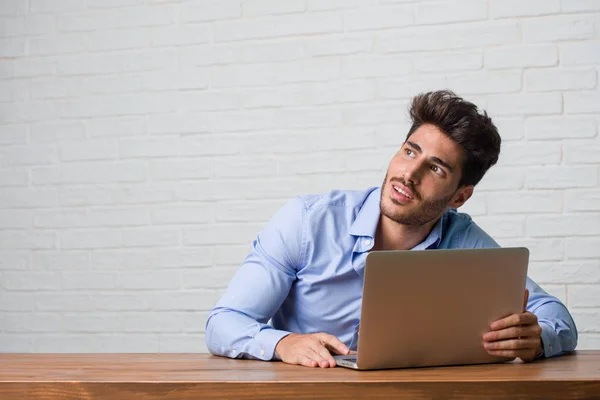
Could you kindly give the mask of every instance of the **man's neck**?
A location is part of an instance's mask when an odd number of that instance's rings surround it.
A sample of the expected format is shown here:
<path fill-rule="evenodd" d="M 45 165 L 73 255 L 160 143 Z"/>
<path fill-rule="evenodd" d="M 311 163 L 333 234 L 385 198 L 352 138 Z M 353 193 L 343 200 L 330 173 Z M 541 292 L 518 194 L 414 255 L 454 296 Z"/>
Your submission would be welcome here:
<path fill-rule="evenodd" d="M 423 225 L 417 226 L 405 225 L 392 220 L 381 213 L 376 234 L 374 250 L 410 250 L 424 240 L 430 233 L 433 227 L 442 215 Z"/>

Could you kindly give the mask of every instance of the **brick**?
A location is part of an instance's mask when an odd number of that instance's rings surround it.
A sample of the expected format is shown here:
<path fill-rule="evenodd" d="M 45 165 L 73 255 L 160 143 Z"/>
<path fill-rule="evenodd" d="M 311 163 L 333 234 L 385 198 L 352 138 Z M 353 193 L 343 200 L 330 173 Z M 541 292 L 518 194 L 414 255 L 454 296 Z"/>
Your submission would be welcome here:
<path fill-rule="evenodd" d="M 308 0 L 307 7 L 309 11 L 314 11 L 335 10 L 347 8 L 353 8 L 365 6 L 377 6 L 380 1 L 374 0 Z"/>
<path fill-rule="evenodd" d="M 179 93 L 178 99 L 179 109 L 183 112 L 193 111 L 197 110 L 210 111 L 238 110 L 243 108 L 244 98 L 246 93 L 236 89 L 230 90 L 226 90 L 205 91 L 207 90 L 195 91 L 183 91 Z M 284 104 L 278 103 L 277 105 L 283 106 Z M 248 97 L 252 97 L 248 93 Z"/>
<path fill-rule="evenodd" d="M 62 101 L 57 104 L 58 114 L 61 118 L 89 118 L 109 116 L 138 115 L 158 113 L 164 113 L 176 110 L 176 94 L 172 93 L 167 94 L 163 93 L 134 93 L 128 94 L 86 97 L 78 100 L 68 100 Z"/>
<path fill-rule="evenodd" d="M 60 14 L 57 18 L 57 24 L 60 31 L 67 32 L 89 31 L 115 29 L 144 27 L 151 26 L 172 24 L 176 22 L 176 7 L 171 5 L 162 5 L 160 6 L 152 6 L 110 9 L 104 10 L 95 10 L 91 12 Z"/>
<path fill-rule="evenodd" d="M 0 16 L 0 33 L 3 38 L 6 38 L 14 36 L 26 36 L 25 20 L 26 21 L 25 17 L 12 17 L 8 18 Z"/>
<path fill-rule="evenodd" d="M 50 2 L 43 0 L 29 0 L 29 11 L 33 13 L 52 12 L 71 12 L 84 9 L 85 5 L 85 0 L 58 0 Z"/>
<path fill-rule="evenodd" d="M 29 55 L 36 56 L 46 56 L 72 53 L 85 52 L 86 50 L 86 37 L 78 33 L 70 33 L 68 34 L 62 34 L 54 36 L 42 36 L 29 38 L 29 48 L 28 46 Z"/>
<path fill-rule="evenodd" d="M 237 224 L 222 224 L 210 226 L 205 226 L 201 228 L 185 228 L 183 233 L 184 237 L 184 245 L 236 244 L 250 243 L 256 236 L 262 227 L 255 224 L 245 223 L 239 223 Z"/>
<path fill-rule="evenodd" d="M 78 122 L 50 122 L 52 123 L 31 124 L 30 138 L 31 142 L 64 142 L 74 140 L 81 140 L 86 139 L 84 125 Z"/>
<path fill-rule="evenodd" d="M 89 141 L 82 141 L 64 142 L 59 145 L 60 158 L 62 162 L 79 161 L 106 160 L 117 159 L 117 142 L 114 140 L 91 140 Z"/>
<path fill-rule="evenodd" d="M 23 80 L 19 80 L 17 81 L 12 81 L 0 83 L 0 102 L 21 102 L 29 100 L 29 92 L 27 83 Z"/>
<path fill-rule="evenodd" d="M 598 172 L 596 168 L 590 167 L 555 167 L 551 166 L 540 168 L 529 168 L 526 174 L 526 187 L 532 189 L 556 189 L 593 187 L 597 185 L 598 181 Z"/>
<path fill-rule="evenodd" d="M 27 186 L 29 181 L 29 175 L 27 169 L 19 167 L 14 167 L 10 168 L 4 168 L 0 169 L 0 187 L 23 186 Z"/>
<path fill-rule="evenodd" d="M 600 6 L 597 1 L 593 0 L 562 0 L 562 12 L 575 12 L 596 11 L 600 11 Z"/>
<path fill-rule="evenodd" d="M 148 132 L 151 134 L 169 134 L 206 133 L 212 131 L 212 119 L 201 113 L 195 113 L 193 114 L 175 114 L 153 115 L 148 116 Z"/>
<path fill-rule="evenodd" d="M 526 134 L 526 138 L 535 140 L 540 139 L 548 140 L 557 139 L 586 138 L 590 138 L 596 136 L 596 122 L 594 118 L 590 117 L 577 117 L 561 116 L 559 117 L 532 117 L 527 119 L 525 123 Z"/>
<path fill-rule="evenodd" d="M 20 229 L 31 228 L 33 225 L 33 212 L 30 210 L 0 210 L 0 229 Z"/>
<path fill-rule="evenodd" d="M 270 85 L 276 83 L 276 78 L 273 65 L 263 64 L 255 64 L 253 65 L 232 65 L 213 68 L 210 73 L 210 81 L 211 87 L 218 88 L 223 88 L 245 86 L 249 86 Z"/>
<path fill-rule="evenodd" d="M 583 284 L 600 283 L 600 261 L 596 260 L 580 260 L 582 261 L 562 262 L 535 262 L 529 263 L 529 275 L 533 277 L 538 284 L 551 283 L 576 284 Z"/>
<path fill-rule="evenodd" d="M 558 213 L 562 211 L 563 205 L 563 196 L 562 192 L 552 191 L 516 192 L 501 191 L 496 193 L 490 193 L 487 198 L 487 203 L 490 214 L 518 214 L 547 213 Z"/>
<path fill-rule="evenodd" d="M 166 248 L 144 249 L 124 249 L 98 250 L 91 253 L 91 263 L 94 269 L 109 270 L 126 270 L 137 269 L 142 270 L 148 268 L 160 269 L 167 268 L 186 268 L 190 267 L 197 268 L 211 266 L 213 262 L 213 252 L 211 247 L 197 247 L 193 248 Z"/>
<path fill-rule="evenodd" d="M 116 335 L 107 335 L 96 338 L 97 345 L 96 352 L 107 353 L 157 353 L 159 348 L 158 345 L 158 336 L 154 334 L 118 334 Z"/>
<path fill-rule="evenodd" d="M 407 108 L 405 104 L 397 103 L 393 104 L 387 103 L 380 104 L 374 103 L 373 104 L 347 107 L 342 110 L 344 124 L 354 126 L 354 125 L 367 124 L 371 125 L 375 124 L 396 123 L 400 123 L 405 122 L 407 117 L 403 114 Z"/>
<path fill-rule="evenodd" d="M 213 177 L 218 179 L 225 178 L 246 178 L 250 179 L 259 176 L 264 177 L 276 175 L 278 164 L 276 160 L 272 158 L 242 158 L 236 157 L 234 158 L 222 158 L 214 160 L 213 168 L 214 166 Z"/>
<path fill-rule="evenodd" d="M 17 312 L 28 311 L 34 311 L 34 299 L 31 293 L 10 292 L 0 291 L 0 310 L 3 311 Z"/>
<path fill-rule="evenodd" d="M 592 69 L 529 69 L 524 72 L 525 89 L 528 91 L 544 91 L 567 90 L 572 90 L 591 89 L 595 87 L 597 82 L 596 75 L 596 71 Z"/>
<path fill-rule="evenodd" d="M 72 271 L 88 270 L 90 266 L 89 253 L 82 251 L 73 251 L 56 250 L 52 251 L 37 251 L 31 254 L 31 270 L 39 270 L 62 271 L 63 278 Z M 92 275 L 87 275 L 89 271 L 79 273 L 89 278 Z"/>
<path fill-rule="evenodd" d="M 126 138 L 118 140 L 118 154 L 119 158 L 133 158 L 162 157 L 175 156 L 179 154 L 179 137 L 160 137 L 156 138 Z"/>
<path fill-rule="evenodd" d="M 0 9 L 0 16 L 9 16 L 24 15 L 28 13 L 28 2 L 21 0 L 4 0 L 2 6 Z"/>
<path fill-rule="evenodd" d="M 594 333 L 580 333 L 578 336 L 577 350 L 595 350 L 600 348 L 600 334 Z"/>
<path fill-rule="evenodd" d="M 62 315 L 50 313 L 5 313 L 0 319 L 2 321 L 3 331 L 7 332 L 26 333 L 24 334 L 35 332 L 55 332 L 61 330 L 63 320 Z"/>
<path fill-rule="evenodd" d="M 108 163 L 98 162 L 85 165 L 81 164 L 72 164 L 47 167 L 37 167 L 32 169 L 31 174 L 33 183 L 38 185 L 55 184 L 62 184 L 95 183 L 99 184 L 106 183 L 133 182 L 146 181 L 145 167 L 143 163 L 134 161 L 125 161 L 123 162 Z"/>
<path fill-rule="evenodd" d="M 60 249 L 70 250 L 85 249 L 96 249 L 120 247 L 122 242 L 120 232 L 113 229 L 105 229 L 97 230 L 62 230 L 59 234 L 59 239 Z"/>
<path fill-rule="evenodd" d="M 25 30 L 27 35 L 39 35 L 56 34 L 57 30 L 56 17 L 53 15 L 39 15 L 29 14 L 25 20 Z"/>
<path fill-rule="evenodd" d="M 567 287 L 566 285 L 556 284 L 547 284 L 542 287 L 543 291 L 544 290 L 550 295 L 555 297 L 564 304 L 567 305 L 568 298 L 567 297 Z"/>
<path fill-rule="evenodd" d="M 222 67 L 226 64 L 242 64 L 267 63 L 278 61 L 300 60 L 305 57 L 304 43 L 302 41 L 290 40 L 276 42 L 236 43 L 219 44 L 208 46 L 198 46 L 182 48 L 179 53 L 182 66 L 201 66 L 218 65 Z"/>
<path fill-rule="evenodd" d="M 456 71 L 477 70 L 482 68 L 483 64 L 483 56 L 481 51 L 463 51 L 459 52 L 445 52 L 443 55 L 437 52 L 416 54 L 415 53 L 413 61 L 415 70 L 419 72 L 437 72 Z"/>
<path fill-rule="evenodd" d="M 19 251 L 9 250 L 7 251 L 0 251 L 0 270 L 5 271 L 16 270 L 20 270 L 18 271 L 29 269 L 29 259 L 27 251 Z"/>
<path fill-rule="evenodd" d="M 183 325 L 184 313 L 160 312 L 146 312 L 144 313 L 130 313 L 124 314 L 122 319 L 123 331 L 129 333 L 144 332 L 149 333 L 158 332 L 156 333 L 167 332 L 181 332 Z"/>
<path fill-rule="evenodd" d="M 96 312 L 94 314 L 80 313 L 67 314 L 63 316 L 60 332 L 88 333 L 97 334 L 101 332 L 112 333 L 122 331 L 123 327 L 124 316 L 111 314 L 100 314 Z"/>
<path fill-rule="evenodd" d="M 93 296 L 86 294 L 59 292 L 53 292 L 49 293 L 35 293 L 33 297 L 35 302 L 36 311 L 67 311 L 71 312 L 80 311 L 94 311 L 93 300 Z"/>
<path fill-rule="evenodd" d="M 362 56 L 348 57 L 342 60 L 341 75 L 345 78 L 358 78 L 403 75 L 407 75 L 412 69 L 410 61 L 405 56 L 391 56 L 369 55 Z"/>
<path fill-rule="evenodd" d="M 549 114 L 560 113 L 562 110 L 562 99 L 559 93 L 554 93 L 534 94 L 528 93 L 526 94 L 511 94 L 493 95 L 488 97 L 488 111 L 494 115 L 517 115 L 540 114 Z"/>
<path fill-rule="evenodd" d="M 192 179 L 197 179 L 208 178 L 212 176 L 213 166 L 213 162 L 209 159 L 196 159 L 194 160 L 178 160 L 156 161 L 151 161 L 149 167 L 151 176 L 153 180 L 169 180 Z"/>
<path fill-rule="evenodd" d="M 60 274 L 56 272 L 24 271 L 20 271 L 18 272 L 4 272 L 2 278 L 2 285 L 5 289 L 12 290 L 27 291 L 50 290 L 56 290 L 60 289 Z"/>
<path fill-rule="evenodd" d="M 370 81 L 353 81 L 349 82 L 331 83 L 322 85 L 318 84 L 310 88 L 310 96 L 312 104 L 335 104 L 349 102 L 364 102 L 374 100 L 376 95 L 374 84 Z M 328 113 L 337 120 L 337 111 L 329 109 Z"/>
<path fill-rule="evenodd" d="M 592 65 L 600 63 L 600 41 L 595 41 L 591 40 L 589 41 L 582 41 L 567 43 L 560 43 L 559 47 L 561 64 L 567 66 Z"/>
<path fill-rule="evenodd" d="M 26 55 L 27 41 L 23 38 L 0 38 L 0 57 L 5 58 L 21 57 Z"/>
<path fill-rule="evenodd" d="M 566 254 L 569 259 L 592 258 L 596 258 L 600 257 L 600 238 L 594 237 L 589 238 L 566 238 Z"/>
<path fill-rule="evenodd" d="M 600 285 L 570 285 L 569 288 L 568 300 L 569 306 L 574 308 L 583 307 L 600 307 Z"/>
<path fill-rule="evenodd" d="M 181 230 L 173 228 L 164 228 L 146 227 L 144 228 L 131 228 L 122 230 L 122 243 L 123 247 L 163 247 L 176 246 L 180 244 Z"/>
<path fill-rule="evenodd" d="M 403 6 L 399 7 L 377 7 L 351 10 L 343 12 L 344 27 L 346 31 L 355 31 L 390 28 L 398 28 L 413 25 L 414 21 L 414 17 L 412 7 L 408 6 Z"/>
<path fill-rule="evenodd" d="M 23 335 L 23 333 L 13 334 L 4 333 L 0 333 L 0 351 L 6 353 L 25 353 L 32 352 L 34 347 L 34 336 L 30 335 Z M 21 3 L 28 4 L 23 2 Z M 0 320 L 2 319 L 0 316 Z"/>
<path fill-rule="evenodd" d="M 137 207 L 135 208 L 130 207 L 126 208 L 119 208 L 87 210 L 66 210 L 38 212 L 35 219 L 35 226 L 42 228 L 74 228 L 97 227 L 113 226 L 117 227 L 124 226 L 132 226 L 147 225 L 149 221 L 148 214 L 145 209 Z"/>
<path fill-rule="evenodd" d="M 191 271 L 182 272 L 183 289 L 222 289 L 226 288 L 238 268 L 228 268 L 220 267 L 218 268 L 212 268 L 198 269 Z"/>
<path fill-rule="evenodd" d="M 69 55 L 58 58 L 57 63 L 57 75 L 88 75 L 121 73 L 149 71 L 160 71 L 164 73 L 166 69 L 172 71 L 177 70 L 176 51 L 172 50 L 162 50 L 154 49 L 151 51 L 132 51 L 116 53 L 100 54 Z"/>
<path fill-rule="evenodd" d="M 506 70 L 495 72 L 476 72 L 447 76 L 447 82 L 452 85 L 455 90 L 461 93 L 468 94 L 483 94 L 492 93 L 513 92 L 521 90 L 521 72 L 517 70 Z"/>
<path fill-rule="evenodd" d="M 519 17 L 540 16 L 559 13 L 561 9 L 560 0 L 491 0 L 490 7 L 490 16 L 493 18 Z"/>
<path fill-rule="evenodd" d="M 175 25 L 177 26 L 157 27 L 150 29 L 151 43 L 154 46 L 168 46 L 193 45 L 210 43 L 211 37 L 211 31 L 209 26 L 205 25 Z"/>
<path fill-rule="evenodd" d="M 94 311 L 117 311 L 120 313 L 124 311 L 140 311 L 149 310 L 150 299 L 152 295 L 152 292 L 138 292 L 134 294 L 129 294 L 110 292 L 106 292 L 94 297 L 92 305 Z"/>
<path fill-rule="evenodd" d="M 500 190 L 504 191 L 511 190 L 517 190 L 522 189 L 525 181 L 525 173 L 522 168 L 500 167 L 496 166 L 491 168 L 477 185 L 476 190 L 481 191 Z"/>
<path fill-rule="evenodd" d="M 511 216 L 495 217 L 478 217 L 474 220 L 481 228 L 494 238 L 512 238 L 524 236 L 525 217 L 521 216 Z"/>
<path fill-rule="evenodd" d="M 533 45 L 523 45 L 495 47 L 489 48 L 484 50 L 484 66 L 489 69 L 504 68 L 518 68 L 539 67 L 556 66 L 558 63 L 558 53 L 556 44 L 537 44 Z"/>
<path fill-rule="evenodd" d="M 179 291 L 175 292 L 169 291 L 157 292 L 151 297 L 150 302 L 151 309 L 159 311 L 204 311 L 212 309 L 220 297 L 221 293 L 216 290 L 195 290 L 191 292 L 187 291 Z"/>
<path fill-rule="evenodd" d="M 127 271 L 120 273 L 118 287 L 122 289 L 176 289 L 180 287 L 180 274 L 175 271 Z"/>
<path fill-rule="evenodd" d="M 59 335 L 49 335 L 39 336 L 35 338 L 34 352 L 47 353 L 89 353 L 94 352 L 96 339 L 88 335 L 61 334 Z"/>
<path fill-rule="evenodd" d="M 146 90 L 157 91 L 161 91 L 182 89 L 204 89 L 208 88 L 210 79 L 209 72 L 203 69 L 193 69 L 189 69 L 171 72 L 158 72 L 146 74 L 144 77 L 144 86 Z"/>
<path fill-rule="evenodd" d="M 198 135 L 186 135 L 181 137 L 180 142 L 180 151 L 182 156 L 215 156 L 236 154 L 240 152 L 241 144 L 236 140 L 236 137 L 225 139 L 222 134 L 217 137 L 216 135 L 204 134 Z"/>
<path fill-rule="evenodd" d="M 531 238 L 523 239 L 525 238 L 520 238 L 516 239 L 503 239 L 498 241 L 502 247 L 527 247 L 530 251 L 530 262 L 541 261 L 561 261 L 564 259 L 565 247 L 563 240 L 555 238 L 550 239 L 548 238 L 539 238 L 535 239 Z"/>
<path fill-rule="evenodd" d="M 46 57 L 39 58 L 33 57 L 26 57 L 28 58 L 12 59 L 5 59 L 0 66 L 0 77 L 12 78 L 31 77 L 40 77 L 53 75 L 56 71 L 56 61 L 54 58 L 50 59 Z"/>
<path fill-rule="evenodd" d="M 341 125 L 342 116 L 339 110 L 330 109 L 300 108 L 296 108 L 292 109 L 282 109 L 277 111 L 276 118 L 277 125 L 282 128 L 299 128 L 322 127 L 337 126 Z"/>
<path fill-rule="evenodd" d="M 2 125 L 0 128 L 0 145 L 19 145 L 26 144 L 28 141 L 29 128 L 28 125 Z"/>
<path fill-rule="evenodd" d="M 127 136 L 135 136 L 145 134 L 147 131 L 146 122 L 144 117 L 131 117 L 122 116 L 118 117 L 113 117 L 94 119 L 85 121 L 85 128 L 90 137 L 109 137 L 116 136 L 120 137 Z"/>
<path fill-rule="evenodd" d="M 0 249 L 8 249 L 12 250 L 23 249 L 28 249 L 32 250 L 41 249 L 51 249 L 56 247 L 56 236 L 54 233 L 46 232 L 25 232 L 4 230 L 0 232 Z"/>
<path fill-rule="evenodd" d="M 10 103 L 0 103 L 0 124 L 16 124 L 28 122 L 34 122 L 52 120 L 56 118 L 57 114 L 56 104 L 42 101 L 28 101 L 30 102 Z"/>
<path fill-rule="evenodd" d="M 156 225 L 167 224 L 200 224 L 213 222 L 214 209 L 211 204 L 205 204 L 201 206 L 165 206 L 157 207 L 151 210 L 151 223 Z"/>
<path fill-rule="evenodd" d="M 227 132 L 250 131 L 262 131 L 276 128 L 277 124 L 276 116 L 277 116 L 276 110 L 248 110 L 250 111 L 230 112 L 216 113 L 212 114 L 212 126 L 213 132 Z"/>
<path fill-rule="evenodd" d="M 441 24 L 453 22 L 474 21 L 488 19 L 488 2 L 484 0 L 469 0 L 465 1 L 453 0 L 444 2 L 426 3 L 417 3 L 415 10 L 415 23 L 419 25 L 430 24 Z"/>
<path fill-rule="evenodd" d="M 180 7 L 181 22 L 211 21 L 215 21 L 227 19 L 235 19 L 241 17 L 241 12 L 242 8 L 239 0 L 222 0 L 218 1 L 205 1 L 200 3 L 182 4 Z"/>
<path fill-rule="evenodd" d="M 600 145 L 594 145 L 595 141 L 587 145 L 585 144 L 570 145 L 568 144 L 564 146 L 564 158 L 566 164 L 594 164 L 596 165 L 600 164 Z"/>
<path fill-rule="evenodd" d="M 527 219 L 527 232 L 528 236 L 537 237 L 567 236 L 596 235 L 600 235 L 600 214 L 587 214 L 583 215 L 563 215 L 541 216 L 529 216 Z"/>
<path fill-rule="evenodd" d="M 220 202 L 216 204 L 215 218 L 217 222 L 243 222 L 252 220 L 258 222 L 267 222 L 278 209 L 284 205 L 279 201 L 258 201 L 254 202 L 244 201 L 229 201 L 227 202 Z"/>
<path fill-rule="evenodd" d="M 340 61 L 335 59 L 316 59 L 297 62 L 286 62 L 278 64 L 275 69 L 277 80 L 280 83 L 311 82 L 318 81 L 331 81 L 339 78 L 340 70 Z"/>
<path fill-rule="evenodd" d="M 352 34 L 348 33 L 341 36 L 335 35 L 324 37 L 309 38 L 306 44 L 306 54 L 309 56 L 344 55 L 362 53 L 370 53 L 373 49 L 373 39 L 370 35 L 358 34 Z"/>
<path fill-rule="evenodd" d="M 159 352 L 172 353 L 208 353 L 205 340 L 205 336 L 200 334 L 194 335 L 187 334 L 183 335 L 179 335 L 159 334 Z"/>
<path fill-rule="evenodd" d="M 129 204 L 143 204 L 164 203 L 173 200 L 173 190 L 166 184 L 149 185 L 145 184 L 127 184 L 116 186 L 98 185 L 94 187 L 67 187 L 59 189 L 59 201 L 62 206 L 89 206 L 106 205 Z"/>
<path fill-rule="evenodd" d="M 305 0 L 290 0 L 285 2 L 281 2 L 276 0 L 247 0 L 242 3 L 242 15 L 250 17 L 281 14 L 305 12 Z"/>
<path fill-rule="evenodd" d="M 86 7 L 90 9 L 103 8 L 110 8 L 123 7 L 139 5 L 143 1 L 139 0 L 86 0 Z"/>
<path fill-rule="evenodd" d="M 553 143 L 503 143 L 498 165 L 503 166 L 534 165 L 557 165 L 561 163 L 562 149 L 561 144 Z"/>
<path fill-rule="evenodd" d="M 600 190 L 570 190 L 565 192 L 565 211 L 600 211 Z"/>
<path fill-rule="evenodd" d="M 489 46 L 515 44 L 520 42 L 519 28 L 516 21 L 488 21 L 486 22 L 477 22 L 456 26 L 426 26 L 403 29 L 392 34 L 381 35 L 375 42 L 375 51 L 384 53 L 413 51 L 417 52 L 426 51 L 478 48 Z"/>
<path fill-rule="evenodd" d="M 596 310 L 572 310 L 572 318 L 576 321 L 578 332 L 585 333 L 591 332 L 594 333 L 600 333 L 600 312 Z"/>
<path fill-rule="evenodd" d="M 289 15 L 274 17 L 257 18 L 237 21 L 214 22 L 214 38 L 215 42 L 219 42 L 291 36 L 296 35 L 308 35 L 343 32 L 342 16 L 336 12 L 328 13 Z"/>
<path fill-rule="evenodd" d="M 596 91 L 579 91 L 575 92 L 568 92 L 564 93 L 565 112 L 570 114 L 575 113 L 595 113 L 600 112 L 600 92 Z"/>
<path fill-rule="evenodd" d="M 534 43 L 586 39 L 593 38 L 595 34 L 594 22 L 585 16 L 573 15 L 562 15 L 558 16 L 553 16 L 531 19 L 522 20 L 523 43 Z"/>
<path fill-rule="evenodd" d="M 516 141 L 521 139 L 524 137 L 525 127 L 525 122 L 524 118 L 520 117 L 499 117 L 493 119 L 494 126 L 496 126 L 501 137 L 504 142 L 509 141 Z M 503 154 L 500 157 L 501 160 L 503 158 Z"/>

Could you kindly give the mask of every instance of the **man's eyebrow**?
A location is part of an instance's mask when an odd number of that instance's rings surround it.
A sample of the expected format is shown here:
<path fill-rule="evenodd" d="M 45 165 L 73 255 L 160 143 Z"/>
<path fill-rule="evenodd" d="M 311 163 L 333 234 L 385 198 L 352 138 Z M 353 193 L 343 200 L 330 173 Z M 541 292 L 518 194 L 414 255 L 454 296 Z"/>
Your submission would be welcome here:
<path fill-rule="evenodd" d="M 441 165 L 447 169 L 452 173 L 453 169 L 448 163 L 437 157 L 433 156 L 429 158 L 429 159 L 438 164 Z M 422 149 L 419 145 L 415 143 L 410 141 L 406 141 L 407 144 L 412 148 L 419 153 L 422 153 Z"/>

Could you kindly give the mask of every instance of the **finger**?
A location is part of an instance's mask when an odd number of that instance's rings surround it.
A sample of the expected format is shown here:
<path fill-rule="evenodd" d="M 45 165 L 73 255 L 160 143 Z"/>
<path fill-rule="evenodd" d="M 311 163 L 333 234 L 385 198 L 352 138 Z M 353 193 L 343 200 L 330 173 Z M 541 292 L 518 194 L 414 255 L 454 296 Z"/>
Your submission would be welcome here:
<path fill-rule="evenodd" d="M 514 314 L 500 320 L 493 322 L 490 326 L 491 330 L 495 331 L 503 329 L 514 326 L 536 324 L 537 322 L 537 317 L 533 314 L 529 312 L 524 312 L 526 313 Z"/>
<path fill-rule="evenodd" d="M 343 355 L 347 355 L 349 351 L 349 348 L 335 336 L 324 333 L 319 335 L 319 340 L 330 349 L 333 353 Z"/>
<path fill-rule="evenodd" d="M 514 358 L 519 357 L 517 353 L 517 351 L 511 350 L 490 350 L 489 349 L 488 354 L 495 356 Z"/>
<path fill-rule="evenodd" d="M 329 361 L 321 355 L 319 347 L 323 348 L 319 342 L 315 341 L 310 343 L 306 349 L 305 355 L 310 358 L 316 361 L 320 367 L 329 367 Z"/>
<path fill-rule="evenodd" d="M 514 350 L 531 349 L 535 349 L 539 343 L 538 339 L 527 338 L 525 339 L 519 339 L 505 340 L 493 342 L 485 342 L 484 346 L 486 350 Z"/>
<path fill-rule="evenodd" d="M 487 342 L 491 342 L 499 340 L 513 339 L 518 338 L 539 338 L 541 330 L 537 324 L 535 325 L 515 326 L 496 331 L 488 332 L 483 335 L 483 340 Z"/>
<path fill-rule="evenodd" d="M 314 360 L 313 359 L 303 355 L 300 355 L 298 358 L 298 364 L 308 367 L 310 367 L 314 368 L 318 366 L 318 362 Z"/>
<path fill-rule="evenodd" d="M 529 291 L 526 287 L 525 292 L 524 303 L 523 308 L 523 312 L 526 312 L 527 310 L 527 306 L 529 295 Z"/>
<path fill-rule="evenodd" d="M 335 360 L 325 346 L 320 343 L 321 342 L 316 341 L 312 347 L 311 345 L 311 349 L 315 354 L 317 358 L 318 356 L 319 365 L 324 368 L 331 367 L 335 367 L 336 363 Z"/>

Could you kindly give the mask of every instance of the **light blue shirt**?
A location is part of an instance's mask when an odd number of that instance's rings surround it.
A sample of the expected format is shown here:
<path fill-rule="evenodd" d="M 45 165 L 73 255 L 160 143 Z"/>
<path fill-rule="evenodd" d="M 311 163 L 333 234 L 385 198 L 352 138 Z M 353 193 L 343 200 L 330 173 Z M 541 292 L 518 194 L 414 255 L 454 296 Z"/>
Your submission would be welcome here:
<path fill-rule="evenodd" d="M 325 332 L 336 336 L 350 348 L 356 350 L 366 255 L 373 247 L 380 214 L 380 188 L 373 188 L 366 191 L 333 191 L 326 194 L 297 197 L 291 200 L 275 214 L 253 242 L 251 251 L 233 278 L 224 294 L 210 313 L 206 328 L 206 342 L 210 353 L 236 358 L 273 359 L 276 344 L 289 333 L 308 333 Z M 573 320 L 566 308 L 558 299 L 549 295 L 528 277 L 526 285 L 530 293 L 527 310 L 535 314 L 542 329 L 542 339 L 545 357 L 550 357 L 575 348 L 577 341 L 577 331 Z M 500 247 L 497 243 L 471 220 L 467 214 L 449 210 L 438 221 L 424 241 L 411 250 Z"/>

